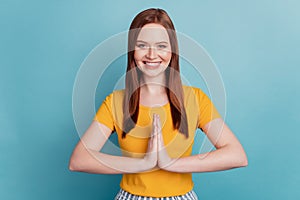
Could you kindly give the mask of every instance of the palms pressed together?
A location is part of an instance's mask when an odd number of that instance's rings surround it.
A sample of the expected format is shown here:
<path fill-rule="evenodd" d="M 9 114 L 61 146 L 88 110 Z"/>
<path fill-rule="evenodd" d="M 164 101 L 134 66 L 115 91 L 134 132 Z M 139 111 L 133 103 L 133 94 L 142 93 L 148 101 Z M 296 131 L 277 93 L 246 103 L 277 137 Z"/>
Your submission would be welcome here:
<path fill-rule="evenodd" d="M 148 142 L 148 148 L 146 154 L 147 155 L 143 158 L 153 167 L 158 167 L 162 169 L 166 169 L 172 162 L 173 160 L 168 154 L 165 147 L 161 129 L 161 125 L 160 118 L 158 114 L 154 114 L 153 116 L 152 129 L 151 136 Z"/>

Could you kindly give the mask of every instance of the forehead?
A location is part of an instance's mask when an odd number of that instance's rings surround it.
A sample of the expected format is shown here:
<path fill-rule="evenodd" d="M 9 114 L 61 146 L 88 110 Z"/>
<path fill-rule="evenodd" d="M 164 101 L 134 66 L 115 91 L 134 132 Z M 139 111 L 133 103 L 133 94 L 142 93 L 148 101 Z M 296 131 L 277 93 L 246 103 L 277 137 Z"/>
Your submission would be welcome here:
<path fill-rule="evenodd" d="M 151 23 L 152 24 L 147 24 L 142 27 L 138 36 L 137 40 L 142 40 L 150 43 L 153 42 L 153 43 L 157 42 L 166 41 L 164 42 L 169 42 L 169 37 L 167 31 L 163 26 L 159 24 Z"/>

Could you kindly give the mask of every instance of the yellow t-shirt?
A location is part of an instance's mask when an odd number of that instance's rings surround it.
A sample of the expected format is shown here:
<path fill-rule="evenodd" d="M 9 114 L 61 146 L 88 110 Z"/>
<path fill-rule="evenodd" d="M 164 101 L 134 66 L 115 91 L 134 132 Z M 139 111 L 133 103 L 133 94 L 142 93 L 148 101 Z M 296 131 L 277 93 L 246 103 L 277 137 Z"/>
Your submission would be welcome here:
<path fill-rule="evenodd" d="M 195 132 L 197 128 L 201 128 L 207 123 L 213 119 L 221 117 L 220 115 L 206 94 L 199 88 L 188 86 L 183 86 L 184 96 L 184 105 L 186 110 L 189 133 L 189 138 L 186 139 L 184 135 L 173 129 L 170 107 L 169 103 L 160 107 L 148 107 L 141 105 L 139 107 L 139 114 L 136 126 L 127 134 L 125 139 L 122 139 L 122 128 L 123 114 L 122 103 L 124 95 L 124 90 L 116 90 L 106 97 L 96 114 L 94 119 L 110 128 L 118 134 L 118 141 L 121 149 L 124 156 L 137 157 L 142 158 L 147 150 L 148 138 L 151 132 L 153 113 L 159 114 L 160 116 L 163 137 L 167 152 L 173 158 L 185 157 L 191 155 L 194 141 Z M 120 186 L 121 188 L 131 193 L 136 195 L 156 197 L 161 197 L 181 195 L 186 193 L 193 189 L 192 173 L 181 173 L 171 172 L 160 169 L 141 173 L 123 174 Z"/>

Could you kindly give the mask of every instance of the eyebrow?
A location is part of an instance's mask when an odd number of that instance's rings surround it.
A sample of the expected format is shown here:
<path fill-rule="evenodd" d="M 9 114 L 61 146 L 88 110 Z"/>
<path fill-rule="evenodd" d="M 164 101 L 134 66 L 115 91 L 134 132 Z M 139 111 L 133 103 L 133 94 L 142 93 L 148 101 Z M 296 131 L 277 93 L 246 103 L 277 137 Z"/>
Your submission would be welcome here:
<path fill-rule="evenodd" d="M 157 44 L 164 43 L 168 44 L 169 43 L 165 41 L 161 41 L 154 44 Z M 146 41 L 140 40 L 135 41 L 138 42 L 147 43 L 148 44 Z"/>

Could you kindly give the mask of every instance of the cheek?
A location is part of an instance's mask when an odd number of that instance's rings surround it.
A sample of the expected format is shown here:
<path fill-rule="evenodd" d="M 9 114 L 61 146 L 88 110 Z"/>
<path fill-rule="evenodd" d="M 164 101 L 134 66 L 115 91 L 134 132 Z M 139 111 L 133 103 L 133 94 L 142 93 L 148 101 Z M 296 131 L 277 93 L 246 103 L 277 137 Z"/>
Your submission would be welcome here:
<path fill-rule="evenodd" d="M 134 59 L 137 61 L 141 60 L 143 57 L 143 52 L 138 50 L 135 50 L 134 55 Z"/>
<path fill-rule="evenodd" d="M 160 57 L 164 59 L 165 61 L 169 61 L 171 59 L 172 53 L 169 51 L 165 51 L 160 53 Z"/>

